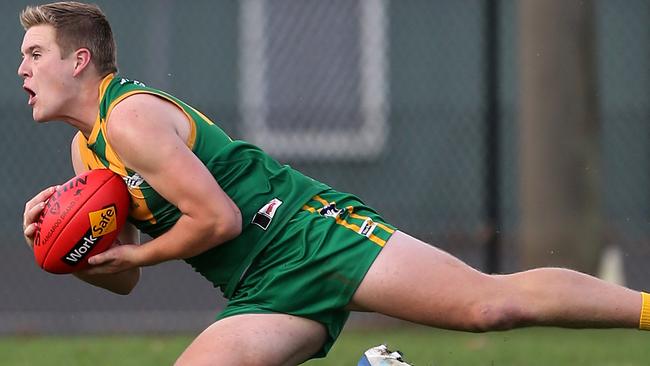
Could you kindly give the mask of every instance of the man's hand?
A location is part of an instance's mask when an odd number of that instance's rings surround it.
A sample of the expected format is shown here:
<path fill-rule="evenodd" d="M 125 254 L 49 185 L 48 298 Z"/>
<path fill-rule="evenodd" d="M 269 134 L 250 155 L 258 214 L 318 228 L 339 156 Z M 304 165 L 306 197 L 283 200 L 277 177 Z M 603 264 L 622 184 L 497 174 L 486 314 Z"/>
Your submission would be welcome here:
<path fill-rule="evenodd" d="M 141 246 L 132 244 L 124 245 L 120 245 L 118 244 L 104 252 L 93 256 L 88 259 L 88 262 L 91 266 L 86 270 L 86 274 L 92 275 L 99 274 L 112 274 L 122 272 L 130 269 L 137 268 L 143 265 Z"/>
<path fill-rule="evenodd" d="M 30 249 L 33 247 L 34 238 L 37 230 L 38 222 L 37 222 L 40 215 L 46 205 L 48 200 L 56 190 L 57 186 L 53 186 L 47 188 L 39 193 L 26 203 L 23 219 L 23 232 L 25 240 Z"/>

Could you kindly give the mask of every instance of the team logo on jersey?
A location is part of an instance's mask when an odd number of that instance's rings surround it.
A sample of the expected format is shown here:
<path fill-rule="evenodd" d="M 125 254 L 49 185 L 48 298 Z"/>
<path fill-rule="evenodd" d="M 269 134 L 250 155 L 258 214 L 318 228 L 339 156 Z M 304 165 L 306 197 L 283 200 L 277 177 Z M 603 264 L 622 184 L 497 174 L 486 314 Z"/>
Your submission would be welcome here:
<path fill-rule="evenodd" d="M 276 198 L 274 198 L 260 209 L 254 216 L 252 220 L 252 223 L 260 227 L 264 230 L 267 230 L 278 208 L 283 202 Z"/>
<path fill-rule="evenodd" d="M 378 224 L 374 223 L 372 219 L 369 218 L 364 221 L 359 230 L 358 233 L 367 237 L 370 237 L 372 234 L 377 225 Z"/>
<path fill-rule="evenodd" d="M 125 182 L 128 188 L 138 188 L 144 181 L 144 179 L 137 173 L 133 173 L 132 175 L 123 177 L 123 179 Z"/>

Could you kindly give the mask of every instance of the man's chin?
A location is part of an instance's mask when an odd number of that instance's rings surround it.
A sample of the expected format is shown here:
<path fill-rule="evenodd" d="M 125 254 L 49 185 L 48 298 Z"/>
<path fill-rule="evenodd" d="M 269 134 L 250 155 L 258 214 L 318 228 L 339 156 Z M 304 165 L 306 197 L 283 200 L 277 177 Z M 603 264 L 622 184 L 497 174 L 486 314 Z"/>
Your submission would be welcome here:
<path fill-rule="evenodd" d="M 47 116 L 41 113 L 39 113 L 35 110 L 34 109 L 32 116 L 34 121 L 37 122 L 46 122 L 50 120 Z"/>

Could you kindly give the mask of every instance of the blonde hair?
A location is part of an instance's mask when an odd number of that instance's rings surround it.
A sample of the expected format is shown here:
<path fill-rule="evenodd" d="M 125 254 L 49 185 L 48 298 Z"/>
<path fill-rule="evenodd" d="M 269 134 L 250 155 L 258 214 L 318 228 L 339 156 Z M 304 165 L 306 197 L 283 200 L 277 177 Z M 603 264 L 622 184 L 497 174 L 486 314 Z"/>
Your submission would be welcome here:
<path fill-rule="evenodd" d="M 91 54 L 91 61 L 102 76 L 117 72 L 116 53 L 116 46 L 110 25 L 104 14 L 97 5 L 68 1 L 32 6 L 27 6 L 20 14 L 20 22 L 25 30 L 37 25 L 50 25 L 56 30 L 56 41 L 61 50 L 61 57 L 65 57 L 79 48 L 87 48 Z"/>

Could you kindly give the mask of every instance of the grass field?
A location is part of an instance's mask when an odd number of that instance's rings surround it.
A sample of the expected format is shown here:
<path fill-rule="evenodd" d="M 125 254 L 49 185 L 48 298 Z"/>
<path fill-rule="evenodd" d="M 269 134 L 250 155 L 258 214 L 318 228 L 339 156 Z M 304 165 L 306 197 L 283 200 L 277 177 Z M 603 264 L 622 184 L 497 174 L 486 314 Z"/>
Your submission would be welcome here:
<path fill-rule="evenodd" d="M 648 365 L 650 358 L 650 333 L 635 331 L 613 330 L 595 331 L 547 329 L 531 329 L 485 334 L 472 334 L 434 330 L 418 327 L 408 327 L 386 330 L 346 330 L 327 358 L 308 362 L 307 366 L 346 365 L 355 365 L 363 351 L 372 346 L 383 343 L 403 351 L 406 360 L 415 365 L 457 366 L 516 366 L 563 366 L 619 366 Z M 7 366 L 64 365 L 68 366 L 83 365 L 99 366 L 108 365 L 134 366 L 169 365 L 191 340 L 191 336 L 107 337 L 33 337 L 0 337 L 0 365 Z"/>

